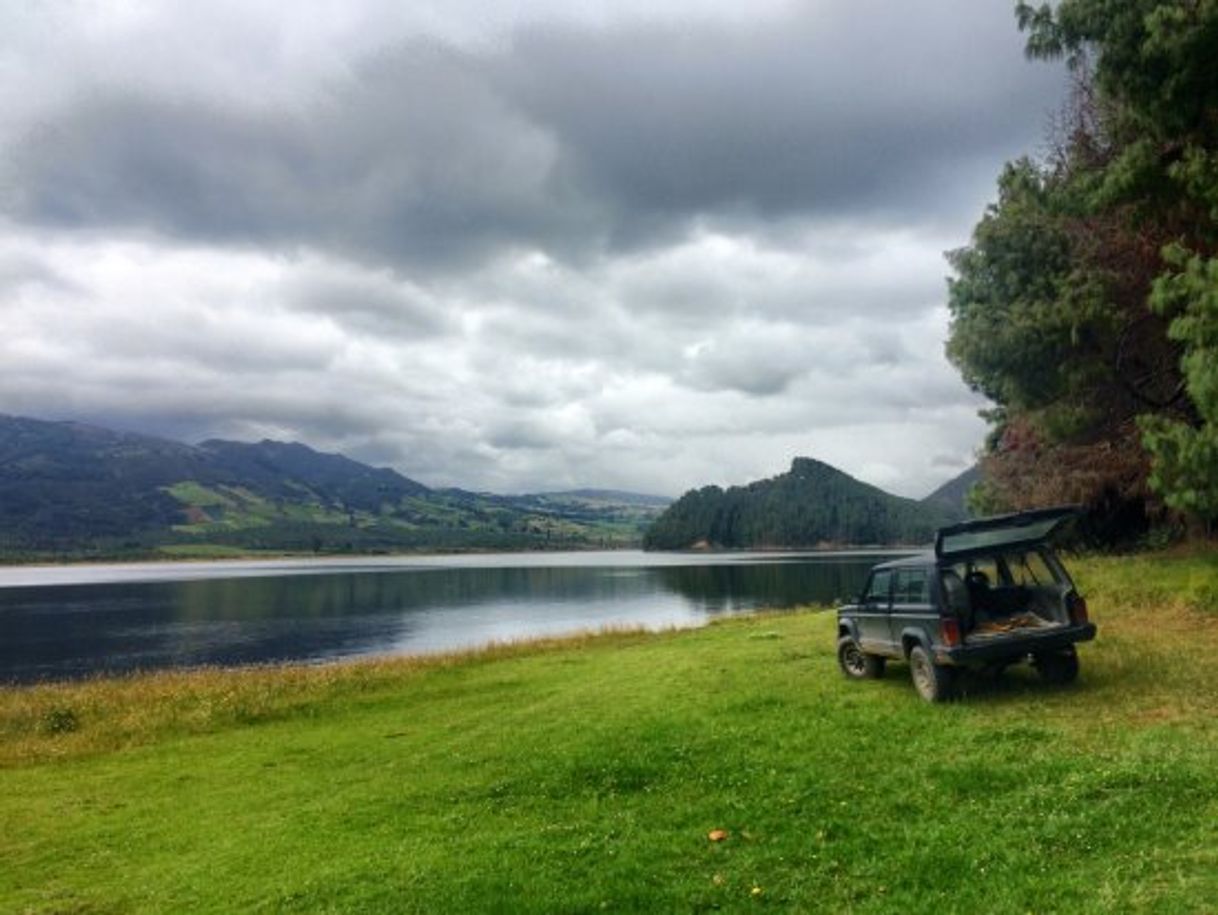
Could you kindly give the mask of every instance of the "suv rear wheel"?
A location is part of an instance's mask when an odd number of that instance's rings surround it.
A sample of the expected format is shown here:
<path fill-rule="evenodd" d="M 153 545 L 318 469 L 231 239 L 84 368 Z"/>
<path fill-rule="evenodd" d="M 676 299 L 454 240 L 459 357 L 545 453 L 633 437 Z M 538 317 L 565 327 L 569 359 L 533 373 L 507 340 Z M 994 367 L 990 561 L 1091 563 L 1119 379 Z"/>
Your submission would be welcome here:
<path fill-rule="evenodd" d="M 1033 661 L 1041 678 L 1046 682 L 1052 684 L 1067 684 L 1076 680 L 1079 672 L 1079 659 L 1075 650 L 1071 648 L 1063 651 L 1042 653 L 1034 655 Z"/>
<path fill-rule="evenodd" d="M 953 668 L 935 664 L 926 650 L 919 645 L 914 645 L 909 654 L 909 659 L 912 682 L 920 696 L 925 700 L 931 702 L 942 702 L 952 697 L 955 675 Z"/>
<path fill-rule="evenodd" d="M 861 649 L 851 636 L 842 636 L 838 642 L 837 653 L 839 665 L 846 676 L 853 679 L 874 679 L 882 676 L 885 668 L 885 658 L 865 653 Z"/>

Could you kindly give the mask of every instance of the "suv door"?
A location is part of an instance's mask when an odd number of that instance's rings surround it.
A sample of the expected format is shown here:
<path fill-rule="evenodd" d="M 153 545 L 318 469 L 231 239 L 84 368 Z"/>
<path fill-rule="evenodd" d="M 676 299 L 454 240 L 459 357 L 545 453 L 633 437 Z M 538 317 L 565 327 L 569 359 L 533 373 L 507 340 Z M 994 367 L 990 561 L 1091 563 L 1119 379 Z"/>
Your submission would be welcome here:
<path fill-rule="evenodd" d="M 865 651 L 877 653 L 886 653 L 890 647 L 890 638 L 889 615 L 891 607 L 891 593 L 892 571 L 887 569 L 873 571 L 869 579 L 855 616 L 857 620 L 860 647 Z"/>
<path fill-rule="evenodd" d="M 937 631 L 938 615 L 931 598 L 931 570 L 924 568 L 904 568 L 895 570 L 891 589 L 892 597 L 889 637 L 894 645 L 900 645 L 903 633 L 911 627 L 932 635 Z"/>

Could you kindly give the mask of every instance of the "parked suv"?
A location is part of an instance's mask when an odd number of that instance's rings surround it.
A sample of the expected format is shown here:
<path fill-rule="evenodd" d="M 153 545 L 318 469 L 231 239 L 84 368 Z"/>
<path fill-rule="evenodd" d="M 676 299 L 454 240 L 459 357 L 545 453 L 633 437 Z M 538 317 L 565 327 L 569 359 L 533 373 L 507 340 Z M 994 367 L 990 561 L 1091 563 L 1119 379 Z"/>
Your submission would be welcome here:
<path fill-rule="evenodd" d="M 976 520 L 946 527 L 937 532 L 934 551 L 874 566 L 858 602 L 838 609 L 838 661 L 846 677 L 862 679 L 882 676 L 887 658 L 908 660 L 913 684 L 922 698 L 935 703 L 953 695 L 957 671 L 972 666 L 998 669 L 1030 659 L 1044 679 L 1058 684 L 1074 681 L 1080 668 L 1075 644 L 1095 638 L 1096 628 L 1088 619 L 1086 604 L 1047 541 L 1078 509 L 1068 506 Z"/>

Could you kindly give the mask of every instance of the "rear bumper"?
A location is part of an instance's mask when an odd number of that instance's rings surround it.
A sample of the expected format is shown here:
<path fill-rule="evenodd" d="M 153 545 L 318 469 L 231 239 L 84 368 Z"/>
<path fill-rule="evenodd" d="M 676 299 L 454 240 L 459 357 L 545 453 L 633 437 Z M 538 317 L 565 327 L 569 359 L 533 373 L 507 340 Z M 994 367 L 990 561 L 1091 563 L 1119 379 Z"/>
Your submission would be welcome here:
<path fill-rule="evenodd" d="M 1030 654 L 1064 648 L 1075 643 L 1092 640 L 1096 634 L 1096 626 L 1090 623 L 1030 634 L 1025 632 L 975 645 L 965 645 L 937 649 L 935 653 L 937 663 L 960 666 L 975 663 L 1017 658 Z"/>

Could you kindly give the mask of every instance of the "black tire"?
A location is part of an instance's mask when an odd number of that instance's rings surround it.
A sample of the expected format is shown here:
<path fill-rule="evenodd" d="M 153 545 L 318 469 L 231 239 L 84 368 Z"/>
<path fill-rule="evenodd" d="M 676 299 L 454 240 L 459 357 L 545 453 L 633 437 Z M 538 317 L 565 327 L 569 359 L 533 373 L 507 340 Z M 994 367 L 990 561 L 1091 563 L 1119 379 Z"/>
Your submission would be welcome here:
<path fill-rule="evenodd" d="M 918 644 L 910 650 L 909 659 L 912 682 L 919 695 L 928 702 L 942 702 L 952 698 L 954 691 L 955 669 L 935 664 L 927 651 Z"/>
<path fill-rule="evenodd" d="M 1063 685 L 1071 683 L 1077 679 L 1079 672 L 1079 659 L 1076 651 L 1072 647 L 1063 651 L 1041 653 L 1034 656 L 1034 664 L 1041 678 L 1047 683 L 1057 685 Z"/>
<path fill-rule="evenodd" d="M 863 652 L 851 636 L 843 636 L 838 640 L 837 649 L 837 655 L 840 668 L 847 677 L 853 679 L 876 679 L 882 677 L 885 666 L 885 658 Z"/>

